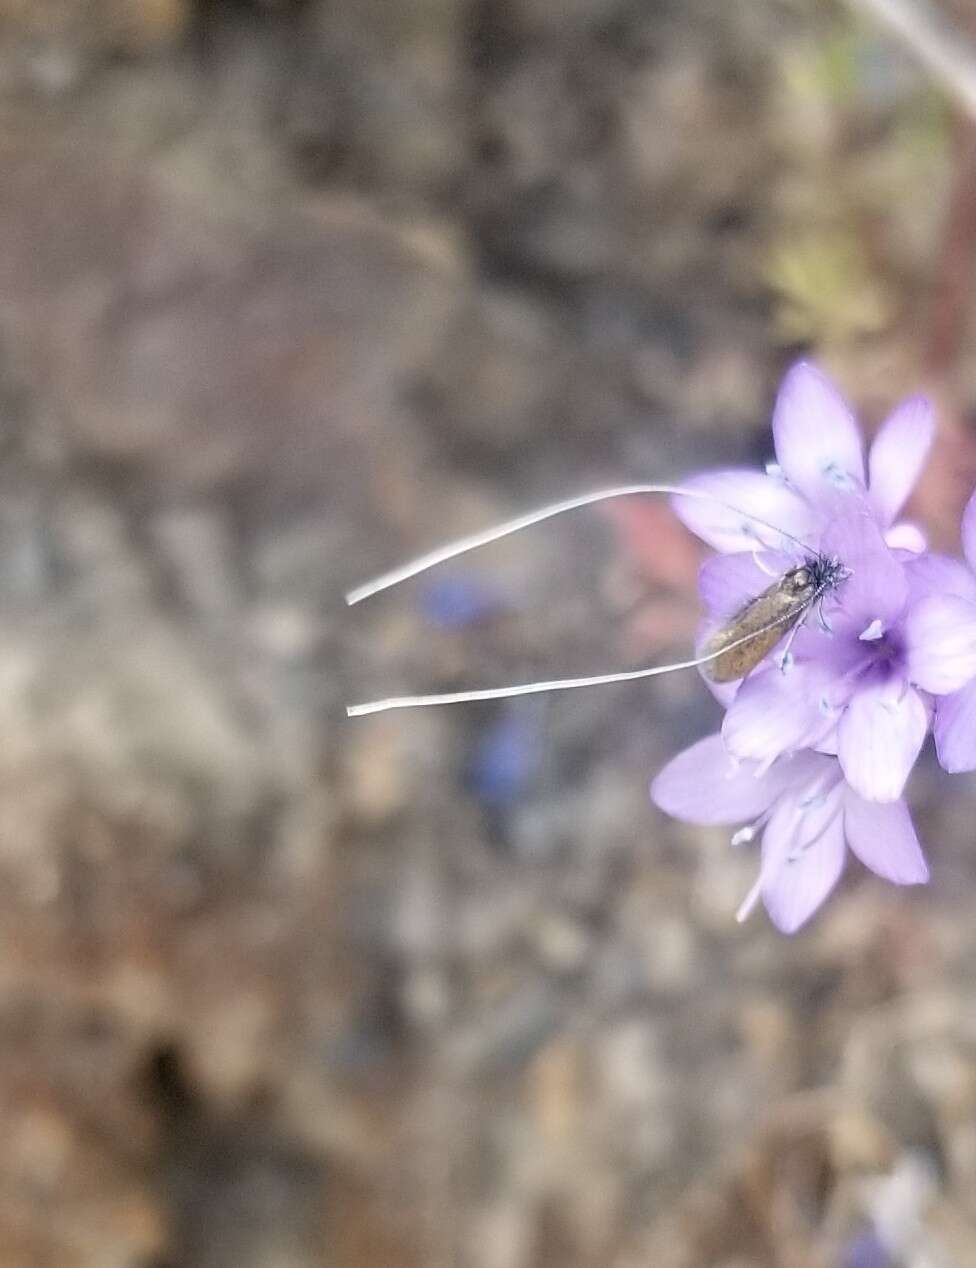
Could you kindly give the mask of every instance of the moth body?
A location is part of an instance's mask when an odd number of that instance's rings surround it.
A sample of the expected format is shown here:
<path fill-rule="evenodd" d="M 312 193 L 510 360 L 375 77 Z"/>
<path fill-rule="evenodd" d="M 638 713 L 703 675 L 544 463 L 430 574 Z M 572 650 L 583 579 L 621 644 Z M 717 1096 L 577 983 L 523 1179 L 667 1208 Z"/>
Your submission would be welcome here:
<path fill-rule="evenodd" d="M 789 570 L 765 590 L 742 606 L 728 621 L 710 636 L 702 650 L 703 656 L 714 657 L 703 664 L 703 671 L 710 680 L 717 683 L 733 682 L 747 676 L 791 630 L 801 622 L 815 603 L 839 585 L 850 573 L 837 558 L 818 555 L 807 558 L 803 564 Z"/>

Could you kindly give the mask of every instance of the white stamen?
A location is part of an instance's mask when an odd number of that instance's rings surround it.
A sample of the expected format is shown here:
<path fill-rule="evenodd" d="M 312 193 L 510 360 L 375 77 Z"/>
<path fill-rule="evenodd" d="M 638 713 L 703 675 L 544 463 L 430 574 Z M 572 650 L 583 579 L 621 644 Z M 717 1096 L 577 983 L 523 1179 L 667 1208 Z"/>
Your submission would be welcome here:
<path fill-rule="evenodd" d="M 761 873 L 738 910 L 736 914 L 736 921 L 741 924 L 750 916 L 756 905 L 761 895 L 762 879 Z"/>
<path fill-rule="evenodd" d="M 885 627 L 883 623 L 879 618 L 875 618 L 858 636 L 860 641 L 875 641 L 881 638 L 885 631 Z"/>
<path fill-rule="evenodd" d="M 746 825 L 735 832 L 731 838 L 730 843 L 733 847 L 751 843 L 768 821 L 772 813 L 772 806 L 762 813 L 750 824 Z"/>
<path fill-rule="evenodd" d="M 810 838 L 794 847 L 787 857 L 787 864 L 793 864 L 799 862 L 808 851 L 819 842 L 840 816 L 840 811 L 838 811 Z"/>

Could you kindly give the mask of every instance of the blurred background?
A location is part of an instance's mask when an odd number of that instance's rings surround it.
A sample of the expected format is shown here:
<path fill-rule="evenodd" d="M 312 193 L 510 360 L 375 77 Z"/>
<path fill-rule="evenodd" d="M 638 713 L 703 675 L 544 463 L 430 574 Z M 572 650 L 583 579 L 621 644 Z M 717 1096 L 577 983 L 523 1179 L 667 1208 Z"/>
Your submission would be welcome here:
<path fill-rule="evenodd" d="M 648 778 L 679 748 L 716 727 L 717 710 L 695 674 L 568 696 L 346 721 L 343 705 L 399 691 L 445 690 L 649 664 L 687 650 L 695 626 L 697 549 L 660 502 L 634 502 L 543 526 L 347 611 L 342 591 L 416 552 L 547 500 L 622 479 L 655 480 L 770 457 L 770 403 L 784 367 L 810 354 L 834 375 L 872 431 L 897 399 L 921 387 L 939 403 L 940 442 L 911 511 L 941 547 L 955 548 L 959 509 L 976 479 L 976 358 L 971 311 L 976 218 L 972 5 L 750 0 L 0 0 L 0 1268 L 965 1268 L 976 1263 L 976 969 L 974 779 L 919 767 L 909 792 L 934 873 L 926 892 L 892 889 L 855 866 L 818 920 L 793 940 L 777 935 L 762 914 L 734 923 L 757 862 L 718 833 L 667 821 L 647 801 Z"/>

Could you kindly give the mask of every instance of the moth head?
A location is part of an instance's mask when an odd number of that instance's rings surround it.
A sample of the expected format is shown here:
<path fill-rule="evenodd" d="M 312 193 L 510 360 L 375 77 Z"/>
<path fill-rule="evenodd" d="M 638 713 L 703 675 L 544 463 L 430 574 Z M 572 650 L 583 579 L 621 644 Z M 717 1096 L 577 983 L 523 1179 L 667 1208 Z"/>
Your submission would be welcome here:
<path fill-rule="evenodd" d="M 796 568 L 787 573 L 783 580 L 784 588 L 790 593 L 799 597 L 809 590 L 815 583 L 814 569 L 805 565 Z"/>

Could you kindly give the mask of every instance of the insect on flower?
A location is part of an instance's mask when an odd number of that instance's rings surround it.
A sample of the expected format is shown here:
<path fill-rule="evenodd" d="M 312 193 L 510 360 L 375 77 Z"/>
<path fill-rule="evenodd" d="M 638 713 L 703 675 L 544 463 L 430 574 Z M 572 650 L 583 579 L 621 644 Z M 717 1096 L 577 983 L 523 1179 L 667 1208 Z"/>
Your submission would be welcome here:
<path fill-rule="evenodd" d="M 744 678 L 756 667 L 787 633 L 790 637 L 783 657 L 788 654 L 790 641 L 814 606 L 851 574 L 836 556 L 828 556 L 818 553 L 807 558 L 803 564 L 789 570 L 764 591 L 741 607 L 730 620 L 711 635 L 704 645 L 703 673 L 715 683 L 732 682 Z M 820 623 L 827 630 L 826 622 L 821 610 Z"/>
<path fill-rule="evenodd" d="M 949 771 L 976 767 L 976 494 L 967 510 L 962 536 L 969 567 L 930 552 L 921 530 L 897 519 L 925 462 L 934 434 L 933 410 L 922 396 L 904 401 L 885 421 L 866 452 L 854 415 L 828 379 L 816 367 L 801 362 L 786 373 L 772 417 L 776 460 L 764 473 L 736 468 L 694 476 L 681 487 L 644 484 L 608 489 L 555 503 L 427 554 L 349 593 L 350 605 L 473 549 L 573 509 L 624 496 L 666 494 L 681 522 L 716 552 L 701 566 L 698 586 L 706 621 L 695 657 L 681 662 L 589 677 L 376 701 L 347 709 L 352 717 L 392 709 L 503 698 L 643 679 L 698 666 L 726 711 L 720 731 L 673 758 L 654 780 L 650 795 L 659 808 L 680 819 L 702 824 L 745 823 L 732 842 L 742 846 L 762 835 L 759 875 L 739 913 L 742 920 L 761 898 L 777 928 L 792 934 L 818 909 L 841 875 L 848 849 L 880 877 L 899 885 L 923 883 L 929 874 L 902 793 L 934 718 L 939 757 Z M 807 623 L 816 611 L 825 638 Z"/>

